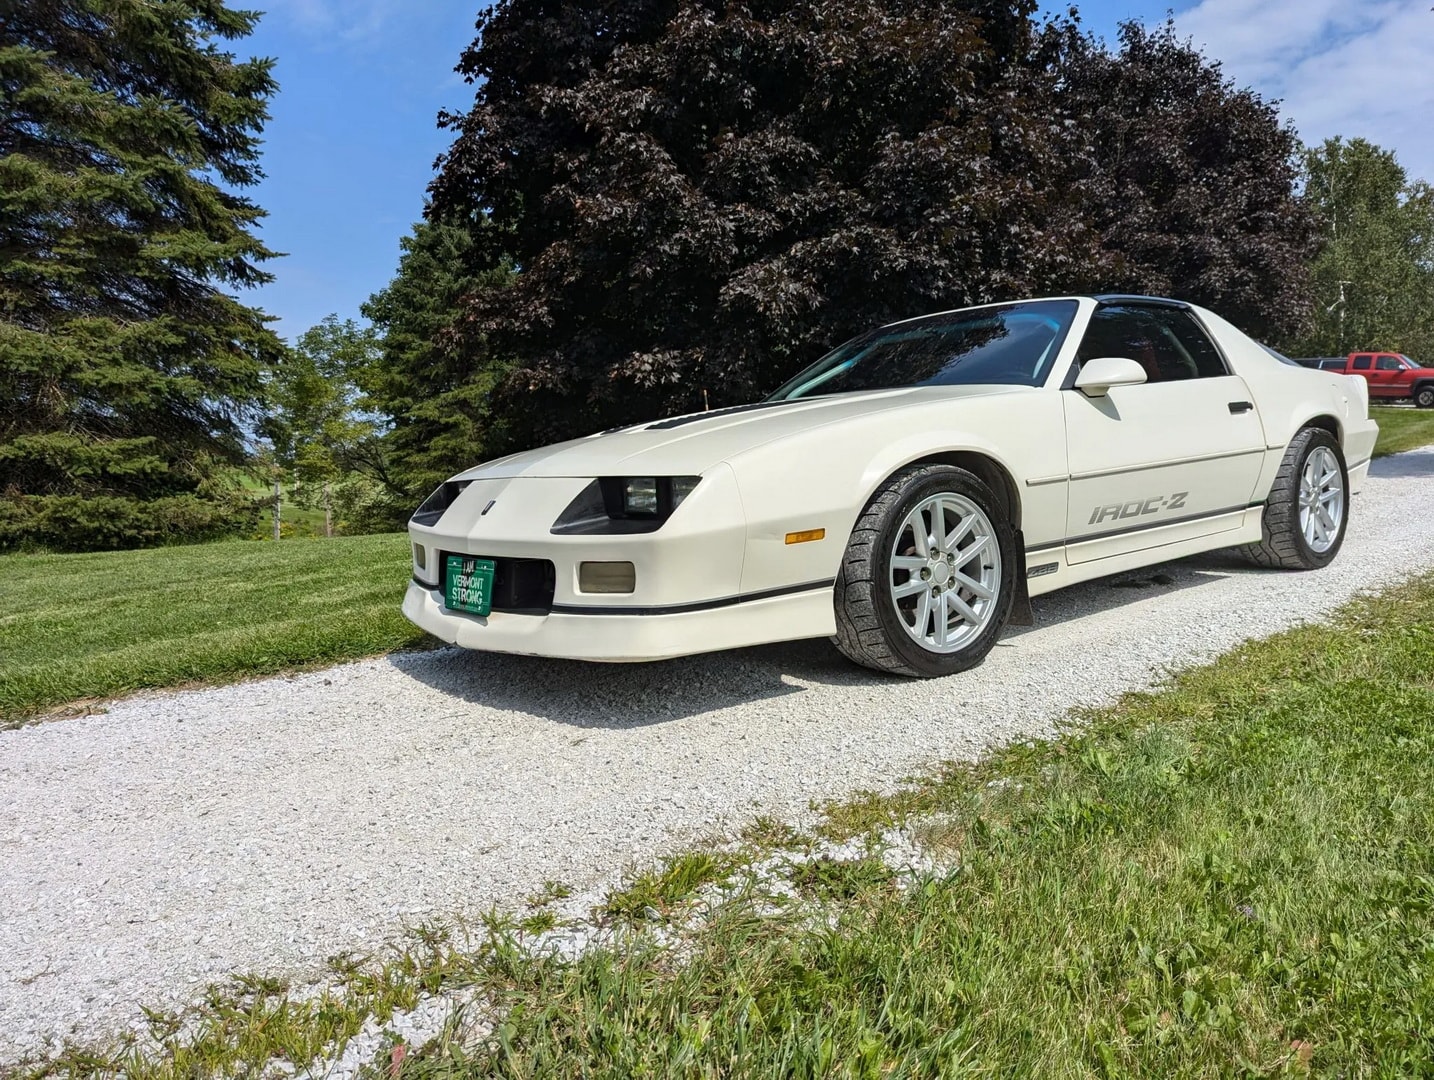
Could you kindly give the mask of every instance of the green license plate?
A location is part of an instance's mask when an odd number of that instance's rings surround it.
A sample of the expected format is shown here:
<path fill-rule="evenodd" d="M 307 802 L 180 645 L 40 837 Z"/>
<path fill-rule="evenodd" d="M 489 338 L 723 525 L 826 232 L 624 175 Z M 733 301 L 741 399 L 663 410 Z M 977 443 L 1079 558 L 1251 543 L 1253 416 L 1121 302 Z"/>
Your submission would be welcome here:
<path fill-rule="evenodd" d="M 491 613 L 495 565 L 493 560 L 460 555 L 448 554 L 446 558 L 445 589 L 445 604 L 447 608 L 485 616 Z"/>

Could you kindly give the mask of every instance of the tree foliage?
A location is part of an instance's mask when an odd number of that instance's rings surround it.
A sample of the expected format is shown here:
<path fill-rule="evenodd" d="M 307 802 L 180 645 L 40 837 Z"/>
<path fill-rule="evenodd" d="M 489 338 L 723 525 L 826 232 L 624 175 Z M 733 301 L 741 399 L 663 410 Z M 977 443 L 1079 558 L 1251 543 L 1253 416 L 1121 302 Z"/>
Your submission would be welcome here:
<path fill-rule="evenodd" d="M 1313 322 L 1298 348 L 1309 355 L 1341 355 L 1360 348 L 1402 351 L 1434 365 L 1434 190 L 1424 181 L 1411 181 L 1392 153 L 1361 139 L 1332 138 L 1306 152 L 1307 197 L 1321 219 L 1323 246 L 1313 266 L 1315 305 Z"/>
<path fill-rule="evenodd" d="M 530 0 L 505 0 L 480 19 L 480 37 L 459 65 L 465 76 L 483 80 L 471 113 L 446 119 L 458 134 L 433 190 L 440 212 L 490 213 L 509 234 L 520 273 L 511 288 L 476 290 L 466 327 L 523 362 L 506 386 L 508 409 L 523 409 L 533 442 L 647 414 L 702 408 L 704 389 L 714 403 L 750 399 L 831 344 L 875 322 L 1027 289 L 1096 252 L 1063 183 L 1077 134 L 1048 122 L 1041 74 L 1025 59 L 1036 49 L 1030 4 L 821 0 L 729 6 L 707 3 L 653 2 L 616 8 L 594 0 L 553 5 Z"/>
<path fill-rule="evenodd" d="M 361 414 L 359 384 L 376 361 L 379 348 L 376 331 L 332 314 L 299 336 L 284 363 L 276 370 L 268 388 L 268 410 L 257 430 L 268 440 L 278 463 L 291 472 L 293 479 L 308 484 L 332 483 L 369 452 L 364 446 L 378 435 L 376 423 Z"/>
<path fill-rule="evenodd" d="M 1126 28 L 1116 54 L 1064 21 L 1041 28 L 1027 0 L 776 0 L 731 6 L 707 0 L 651 0 L 618 6 L 599 0 L 502 0 L 479 18 L 479 35 L 458 68 L 478 86 L 471 111 L 442 118 L 456 135 L 432 189 L 435 212 L 446 220 L 489 221 L 519 271 L 514 281 L 475 283 L 451 338 L 455 357 L 506 355 L 516 364 L 496 390 L 497 415 L 522 417 L 522 428 L 487 435 L 486 450 L 536 443 L 642 417 L 752 399 L 833 344 L 875 323 L 969 303 L 1057 291 L 1149 288 L 1211 303 L 1260 332 L 1287 325 L 1303 313 L 1299 253 L 1309 248 L 1309 220 L 1291 190 L 1293 138 L 1266 104 L 1236 88 L 1171 32 Z"/>
<path fill-rule="evenodd" d="M 497 441 L 502 419 L 490 415 L 490 391 L 507 366 L 478 339 L 469 338 L 460 352 L 449 330 L 463 298 L 478 289 L 501 291 L 512 279 L 512 270 L 487 218 L 479 217 L 469 226 L 436 221 L 419 223 L 401 242 L 402 253 L 396 275 L 388 286 L 371 297 L 360 309 L 382 335 L 378 360 L 356 375 L 365 407 L 390 419 L 391 427 L 383 442 L 385 460 L 382 468 L 371 462 L 369 472 L 398 499 L 404 519 L 412 506 L 452 473 L 481 458 Z"/>
<path fill-rule="evenodd" d="M 278 358 L 280 346 L 261 315 L 222 291 L 267 281 L 259 265 L 272 255 L 251 233 L 263 211 L 234 192 L 258 180 L 259 135 L 274 86 L 268 60 L 239 61 L 222 46 L 249 34 L 257 17 L 214 0 L 30 0 L 4 6 L 0 35 L 0 546 L 35 543 L 58 547 L 117 547 L 215 535 L 233 529 L 245 512 L 223 481 L 228 466 L 243 459 L 242 425 L 261 392 L 261 372 Z"/>
<path fill-rule="evenodd" d="M 352 508 L 355 484 L 367 492 L 366 477 L 383 477 L 386 455 L 381 444 L 379 423 L 365 408 L 359 387 L 378 360 L 379 346 L 376 331 L 331 315 L 299 336 L 282 365 L 274 371 L 267 389 L 267 410 L 256 430 L 269 443 L 269 458 L 282 476 L 294 484 L 306 504 L 324 507 L 327 526 L 335 499 Z"/>
<path fill-rule="evenodd" d="M 1279 121 L 1277 108 L 1249 90 L 1237 87 L 1192 45 L 1179 39 L 1170 23 L 1151 29 L 1130 21 L 1120 26 L 1118 51 L 1059 27 L 1051 31 L 1063 39 L 1059 65 L 1062 113 L 1087 134 L 1093 166 L 1082 186 L 1086 217 L 1110 257 L 1092 288 L 1177 297 L 1207 306 L 1261 339 L 1287 339 L 1303 325 L 1309 312 L 1309 264 L 1316 250 L 1315 217 L 1297 194 L 1301 146 L 1293 130 Z"/>

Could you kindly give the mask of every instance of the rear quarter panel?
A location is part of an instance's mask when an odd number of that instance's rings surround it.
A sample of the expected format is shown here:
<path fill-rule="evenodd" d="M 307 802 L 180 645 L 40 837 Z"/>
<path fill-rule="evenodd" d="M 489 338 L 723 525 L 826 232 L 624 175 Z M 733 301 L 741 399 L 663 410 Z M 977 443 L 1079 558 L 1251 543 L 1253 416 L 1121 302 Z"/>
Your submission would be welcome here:
<path fill-rule="evenodd" d="M 1367 382 L 1358 376 L 1285 365 L 1276 360 L 1234 325 L 1207 310 L 1196 310 L 1219 344 L 1234 371 L 1246 381 L 1258 411 L 1265 434 L 1267 453 L 1256 497 L 1267 496 L 1287 445 L 1297 432 L 1315 420 L 1333 421 L 1354 481 L 1356 469 L 1361 481 L 1379 429 L 1368 415 L 1369 393 Z"/>

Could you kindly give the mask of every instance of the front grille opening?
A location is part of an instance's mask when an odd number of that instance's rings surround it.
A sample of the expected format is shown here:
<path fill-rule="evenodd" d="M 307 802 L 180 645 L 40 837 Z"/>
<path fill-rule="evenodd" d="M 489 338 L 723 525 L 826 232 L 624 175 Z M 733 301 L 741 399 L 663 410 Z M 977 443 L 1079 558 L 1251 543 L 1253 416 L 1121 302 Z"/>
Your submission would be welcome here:
<path fill-rule="evenodd" d="M 550 613 L 555 593 L 556 575 L 554 564 L 550 560 L 481 556 L 492 559 L 495 564 L 492 611 L 511 614 L 544 615 Z"/>

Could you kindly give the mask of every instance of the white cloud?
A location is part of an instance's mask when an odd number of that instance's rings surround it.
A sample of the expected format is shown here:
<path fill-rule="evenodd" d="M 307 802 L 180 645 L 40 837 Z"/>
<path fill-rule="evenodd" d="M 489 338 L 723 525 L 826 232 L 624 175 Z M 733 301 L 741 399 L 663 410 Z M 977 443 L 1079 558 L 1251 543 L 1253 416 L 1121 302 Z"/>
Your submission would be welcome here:
<path fill-rule="evenodd" d="M 389 24 L 420 0 L 270 0 L 268 10 L 270 17 L 284 19 L 305 34 L 342 43 L 365 43 L 376 40 Z"/>
<path fill-rule="evenodd" d="M 1434 16 L 1429 0 L 1204 0 L 1175 17 L 1180 32 L 1189 36 L 1236 81 L 1282 101 L 1282 110 L 1309 144 L 1334 135 L 1361 136 L 1395 152 L 1411 175 L 1434 181 L 1434 49 Z"/>

